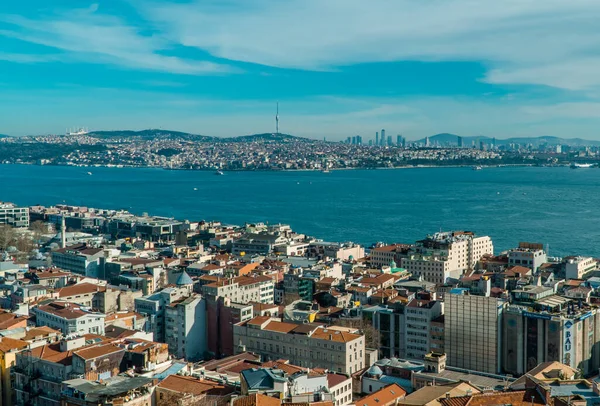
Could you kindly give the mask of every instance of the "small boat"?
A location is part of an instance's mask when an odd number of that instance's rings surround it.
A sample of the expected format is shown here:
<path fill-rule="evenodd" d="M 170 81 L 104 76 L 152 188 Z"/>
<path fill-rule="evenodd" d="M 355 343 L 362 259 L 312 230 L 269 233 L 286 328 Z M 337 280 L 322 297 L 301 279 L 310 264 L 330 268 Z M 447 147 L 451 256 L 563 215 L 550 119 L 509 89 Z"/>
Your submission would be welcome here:
<path fill-rule="evenodd" d="M 324 169 L 320 172 L 324 173 L 328 173 L 331 171 L 328 169 Z"/>
<path fill-rule="evenodd" d="M 219 170 L 218 169 L 215 173 L 215 175 L 224 175 L 224 172 L 223 172 Z"/>
<path fill-rule="evenodd" d="M 193 190 L 196 191 L 199 189 L 196 187 L 194 187 Z"/>
<path fill-rule="evenodd" d="M 471 169 L 476 170 L 482 170 L 482 166 L 475 166 Z"/>
<path fill-rule="evenodd" d="M 88 171 L 87 174 L 88 175 L 90 175 L 91 177 L 92 174 L 93 173 Z"/>
<path fill-rule="evenodd" d="M 579 164 L 581 163 L 572 163 L 570 167 L 573 169 L 584 168 L 590 168 L 594 165 L 593 164 L 585 163 Z"/>

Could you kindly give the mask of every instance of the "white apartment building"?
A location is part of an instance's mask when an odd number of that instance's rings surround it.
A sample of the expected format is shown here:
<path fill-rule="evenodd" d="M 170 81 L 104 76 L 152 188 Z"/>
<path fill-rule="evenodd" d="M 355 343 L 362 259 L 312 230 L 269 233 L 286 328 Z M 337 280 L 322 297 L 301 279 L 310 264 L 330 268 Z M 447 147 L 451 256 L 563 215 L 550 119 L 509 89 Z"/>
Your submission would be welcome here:
<path fill-rule="evenodd" d="M 417 242 L 401 260 L 401 266 L 417 277 L 422 277 L 423 280 L 439 284 L 445 283 L 448 278 L 458 279 L 465 271 L 473 269 L 484 255 L 493 255 L 493 244 L 491 238 L 487 236 L 476 237 L 472 232 L 455 231 L 453 232 L 442 232 L 429 236 L 425 239 Z"/>
<path fill-rule="evenodd" d="M 584 275 L 597 269 L 597 263 L 595 259 L 590 257 L 571 257 L 573 258 L 568 258 L 565 264 L 565 275 L 566 279 L 583 279 Z"/>
<path fill-rule="evenodd" d="M 520 243 L 518 248 L 509 250 L 507 254 L 508 258 L 508 265 L 513 266 L 520 265 L 532 269 L 534 272 L 538 270 L 541 265 L 547 262 L 547 254 L 544 250 L 542 244 L 528 243 L 524 243 Z"/>
<path fill-rule="evenodd" d="M 144 297 L 134 299 L 135 308 L 136 312 L 140 313 L 147 316 L 147 324 L 143 330 L 154 333 L 155 339 L 160 342 L 165 342 L 166 337 L 165 316 L 166 308 L 172 303 L 183 300 L 191 295 L 192 289 L 191 285 L 182 285 L 180 286 L 174 286 L 166 288 L 160 291 Z"/>
<path fill-rule="evenodd" d="M 443 302 L 435 300 L 428 300 L 414 299 L 405 306 L 405 315 L 404 319 L 405 323 L 406 358 L 419 360 L 423 359 L 425 355 L 431 351 L 431 336 L 430 332 L 431 326 L 431 321 L 443 314 Z"/>
<path fill-rule="evenodd" d="M 104 335 L 105 318 L 105 314 L 97 312 L 93 312 L 76 304 L 65 302 L 56 301 L 46 305 L 42 305 L 31 309 L 36 316 L 36 326 L 46 326 L 60 330 L 64 335 L 76 333 Z"/>
<path fill-rule="evenodd" d="M 274 283 L 272 278 L 260 275 L 245 275 L 229 279 L 219 279 L 212 283 L 202 286 L 202 293 L 206 298 L 214 299 L 218 297 L 228 298 L 235 303 L 247 303 L 251 301 L 270 304 L 274 303 Z"/>
<path fill-rule="evenodd" d="M 23 207 L 17 207 L 14 203 L 0 202 L 0 224 L 5 224 L 13 227 L 20 228 L 25 228 L 29 227 L 29 208 Z"/>
<path fill-rule="evenodd" d="M 169 352 L 178 358 L 183 358 L 190 361 L 197 361 L 203 358 L 208 349 L 206 323 L 206 301 L 199 295 L 195 294 L 189 297 L 171 304 L 166 307 L 165 316 L 165 342 L 168 344 Z"/>
<path fill-rule="evenodd" d="M 269 360 L 288 359 L 292 364 L 310 368 L 324 368 L 332 371 L 350 374 L 365 367 L 365 340 L 363 335 L 347 332 L 347 331 L 306 324 L 298 324 L 282 322 L 277 319 L 264 316 L 259 316 L 247 321 L 234 325 L 234 345 L 237 353 L 248 351 L 260 354 L 263 360 Z"/>

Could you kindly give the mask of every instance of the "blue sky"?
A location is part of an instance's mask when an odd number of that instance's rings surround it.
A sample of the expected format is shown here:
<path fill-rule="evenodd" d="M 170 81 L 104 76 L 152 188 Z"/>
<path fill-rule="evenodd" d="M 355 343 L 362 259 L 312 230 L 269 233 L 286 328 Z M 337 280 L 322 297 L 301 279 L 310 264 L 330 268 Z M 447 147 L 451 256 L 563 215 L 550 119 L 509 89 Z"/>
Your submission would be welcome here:
<path fill-rule="evenodd" d="M 228 136 L 274 131 L 275 102 L 280 101 L 280 131 L 315 138 L 341 139 L 358 134 L 368 139 L 379 129 L 413 139 L 441 132 L 451 132 L 467 136 L 484 134 L 499 137 L 549 135 L 600 139 L 600 29 L 600 3 L 596 0 L 506 0 L 499 2 L 456 0 L 277 0 L 165 1 L 124 0 L 26 0 L 4 2 L 0 11 L 0 132 L 12 135 L 62 133 L 67 127 L 84 126 L 93 129 L 128 129 L 165 128 L 209 135 Z"/>

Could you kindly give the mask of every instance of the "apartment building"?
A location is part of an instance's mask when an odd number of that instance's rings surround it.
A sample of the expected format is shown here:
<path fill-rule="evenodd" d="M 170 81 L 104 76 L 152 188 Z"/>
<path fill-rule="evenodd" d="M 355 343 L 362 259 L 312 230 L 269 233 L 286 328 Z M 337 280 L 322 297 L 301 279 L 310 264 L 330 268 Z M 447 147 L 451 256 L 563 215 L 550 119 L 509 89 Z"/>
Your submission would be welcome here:
<path fill-rule="evenodd" d="M 321 325 L 287 323 L 265 316 L 258 316 L 248 321 L 239 323 L 234 326 L 234 341 L 237 353 L 248 351 L 260 354 L 263 360 L 270 360 L 287 359 L 293 364 L 310 368 L 324 368 L 331 371 L 350 374 L 365 367 L 365 340 L 363 335 L 349 332 L 345 329 L 338 329 L 328 328 Z"/>
<path fill-rule="evenodd" d="M 583 279 L 585 275 L 597 270 L 597 262 L 594 258 L 588 257 L 579 257 L 570 257 L 566 259 L 565 266 L 565 275 L 566 279 Z"/>
<path fill-rule="evenodd" d="M 408 250 L 406 256 L 401 259 L 401 267 L 405 269 L 415 277 L 420 277 L 424 280 L 438 284 L 444 284 L 449 278 L 458 279 L 465 271 L 474 269 L 481 258 L 485 255 L 493 255 L 493 244 L 491 238 L 486 236 L 477 237 L 474 233 L 465 231 L 455 231 L 451 232 L 442 232 L 431 235 L 425 239 L 418 242 Z"/>
<path fill-rule="evenodd" d="M 76 338 L 64 339 L 59 342 L 40 346 L 18 353 L 14 370 L 15 405 L 52 406 L 61 406 L 63 382 L 72 379 L 79 378 L 94 381 L 107 379 L 118 375 L 125 350 L 116 345 L 109 343 L 90 344 L 84 337 L 76 337 Z"/>
<path fill-rule="evenodd" d="M 413 298 L 407 304 L 395 303 L 391 306 L 384 305 L 367 307 L 362 309 L 363 318 L 375 328 L 379 335 L 379 348 L 380 356 L 417 360 L 423 359 L 424 355 L 440 345 L 440 333 L 432 334 L 432 330 L 437 327 L 436 320 L 443 316 L 444 309 L 442 301 L 432 299 L 431 295 L 421 295 L 417 298 Z"/>
<path fill-rule="evenodd" d="M 435 300 L 428 300 L 414 299 L 405 306 L 405 327 L 406 353 L 405 357 L 411 359 L 421 359 L 432 350 L 432 337 L 431 333 L 432 325 L 432 321 L 443 314 L 443 302 Z"/>
<path fill-rule="evenodd" d="M 23 207 L 19 207 L 12 203 L 4 202 L 0 202 L 0 225 L 3 224 L 8 225 L 12 227 L 19 228 L 29 228 L 29 208 Z"/>
<path fill-rule="evenodd" d="M 78 274 L 95 278 L 104 278 L 104 250 L 101 248 L 95 248 L 83 243 L 69 246 L 52 252 L 52 264 L 59 268 L 71 271 Z"/>
<path fill-rule="evenodd" d="M 400 265 L 403 257 L 405 257 L 409 250 L 411 246 L 404 244 L 393 244 L 374 248 L 370 251 L 369 256 L 369 262 L 372 267 L 380 268 L 386 266 L 388 266 L 392 263 L 396 264 L 396 267 Z"/>
<path fill-rule="evenodd" d="M 501 347 L 503 338 L 502 331 L 502 318 L 506 303 L 501 299 L 490 297 L 469 295 L 467 290 L 455 289 L 445 295 L 444 322 L 445 336 L 444 344 L 447 356 L 447 362 L 449 366 L 483 372 L 494 374 L 501 373 L 502 369 L 501 360 Z"/>
<path fill-rule="evenodd" d="M 535 243 L 520 242 L 518 248 L 512 249 L 507 252 L 509 266 L 515 266 L 517 265 L 529 268 L 534 272 L 538 270 L 541 265 L 547 262 L 547 254 L 543 248 L 543 244 Z"/>
<path fill-rule="evenodd" d="M 55 292 L 60 300 L 63 301 L 78 304 L 85 307 L 92 307 L 94 300 L 96 294 L 101 291 L 105 291 L 107 287 L 89 283 L 79 283 L 81 284 L 70 285 L 57 289 Z"/>
<path fill-rule="evenodd" d="M 230 299 L 222 297 L 206 299 L 206 329 L 211 332 L 208 335 L 208 351 L 213 355 L 217 357 L 228 356 L 234 354 L 233 326 L 238 323 L 252 319 L 254 314 L 254 306 L 251 304 L 245 304 L 233 303 Z"/>
<path fill-rule="evenodd" d="M 174 302 L 167 306 L 165 312 L 165 342 L 168 344 L 169 352 L 178 358 L 182 358 L 191 361 L 197 361 L 204 358 L 208 350 L 207 341 L 206 306 L 206 300 L 196 293 L 179 301 Z"/>
<path fill-rule="evenodd" d="M 339 259 L 344 261 L 349 260 L 356 260 L 365 256 L 365 252 L 363 247 L 357 244 L 351 243 L 337 243 L 318 241 L 309 243 L 307 255 L 312 258 L 321 258 L 319 259 L 328 258 Z"/>
<path fill-rule="evenodd" d="M 36 318 L 36 326 L 47 326 L 59 330 L 65 335 L 77 333 L 89 333 L 103 335 L 105 326 L 104 322 L 106 315 L 102 313 L 96 312 L 77 304 L 61 301 L 55 301 L 48 304 L 41 305 L 31 309 Z"/>
<path fill-rule="evenodd" d="M 166 308 L 171 304 L 190 296 L 192 292 L 192 285 L 182 285 L 180 286 L 173 286 L 143 297 L 134 299 L 135 307 L 135 311 L 147 317 L 147 322 L 144 330 L 148 332 L 154 332 L 154 340 L 161 342 L 165 342 L 166 338 L 165 317 Z"/>
<path fill-rule="evenodd" d="M 273 279 L 267 276 L 257 275 L 245 275 L 233 278 L 224 279 L 216 277 L 214 282 L 203 285 L 201 289 L 203 295 L 208 299 L 214 299 L 220 297 L 229 299 L 235 303 L 247 303 L 251 301 L 263 303 L 274 303 L 274 284 Z"/>

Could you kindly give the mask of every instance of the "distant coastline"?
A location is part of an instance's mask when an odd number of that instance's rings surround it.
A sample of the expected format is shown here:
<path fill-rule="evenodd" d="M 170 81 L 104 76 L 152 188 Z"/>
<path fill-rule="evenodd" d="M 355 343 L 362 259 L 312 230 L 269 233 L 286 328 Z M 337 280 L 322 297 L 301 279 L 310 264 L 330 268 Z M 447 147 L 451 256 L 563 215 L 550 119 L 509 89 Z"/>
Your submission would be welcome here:
<path fill-rule="evenodd" d="M 125 168 L 132 169 L 153 169 L 169 171 L 185 171 L 214 172 L 217 170 L 230 173 L 239 172 L 324 172 L 320 169 L 300 169 L 294 168 L 290 169 L 280 168 L 262 168 L 234 169 L 194 168 L 172 168 L 156 166 L 132 165 L 123 164 L 111 165 L 100 165 L 96 164 L 92 165 L 70 165 L 50 163 L 42 164 L 27 162 L 1 162 L 0 165 L 21 165 L 36 166 L 86 168 L 110 168 L 121 169 Z M 508 167 L 570 167 L 566 164 L 542 165 L 521 163 L 513 164 L 508 163 L 506 164 L 464 164 L 430 165 L 411 165 L 387 167 L 348 167 L 328 168 L 329 172 L 340 171 L 363 170 L 391 170 L 414 169 L 447 168 L 471 168 L 475 165 L 485 169 Z"/>

